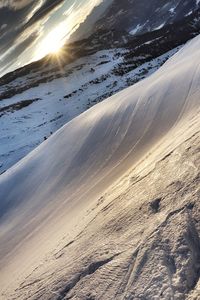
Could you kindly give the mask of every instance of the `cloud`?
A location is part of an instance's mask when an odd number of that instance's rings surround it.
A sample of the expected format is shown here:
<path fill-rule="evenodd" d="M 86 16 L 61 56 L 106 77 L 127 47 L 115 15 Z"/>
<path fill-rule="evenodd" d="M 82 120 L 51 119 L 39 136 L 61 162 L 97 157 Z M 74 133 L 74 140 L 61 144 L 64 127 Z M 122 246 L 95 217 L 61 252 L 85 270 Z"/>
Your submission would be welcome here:
<path fill-rule="evenodd" d="M 5 71 L 10 71 L 10 67 L 12 70 L 12 66 L 18 67 L 19 65 L 18 61 L 15 58 L 19 56 L 33 44 L 37 38 L 38 34 L 36 31 L 35 33 L 33 33 L 25 39 L 20 43 L 14 47 L 10 50 L 8 55 L 4 58 L 4 65 L 2 69 L 1 70 L 2 73 L 5 73 Z"/>
<path fill-rule="evenodd" d="M 3 30 L 6 28 L 7 28 L 8 25 L 5 23 L 1 25 L 0 29 Z"/>
<path fill-rule="evenodd" d="M 63 0 L 46 0 L 41 6 L 35 13 L 32 17 L 27 24 L 27 26 L 29 26 L 42 19 L 56 9 L 65 1 Z"/>
<path fill-rule="evenodd" d="M 30 4 L 30 3 L 34 1 L 35 0 L 1 0 L 0 4 L 0 8 L 7 7 L 8 7 L 15 10 L 19 10 L 25 7 Z"/>

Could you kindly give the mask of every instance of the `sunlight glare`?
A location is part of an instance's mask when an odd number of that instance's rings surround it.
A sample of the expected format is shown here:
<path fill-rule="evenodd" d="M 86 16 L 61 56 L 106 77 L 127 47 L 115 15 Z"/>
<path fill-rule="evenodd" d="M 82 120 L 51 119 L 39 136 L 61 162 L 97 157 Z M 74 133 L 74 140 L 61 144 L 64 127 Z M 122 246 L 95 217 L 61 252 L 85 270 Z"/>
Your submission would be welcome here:
<path fill-rule="evenodd" d="M 64 22 L 60 24 L 47 35 L 43 40 L 39 46 L 36 53 L 35 58 L 35 59 L 39 59 L 47 55 L 48 54 L 59 54 L 60 49 L 61 49 L 65 42 L 66 32 L 67 32 L 66 27 L 66 23 Z"/>

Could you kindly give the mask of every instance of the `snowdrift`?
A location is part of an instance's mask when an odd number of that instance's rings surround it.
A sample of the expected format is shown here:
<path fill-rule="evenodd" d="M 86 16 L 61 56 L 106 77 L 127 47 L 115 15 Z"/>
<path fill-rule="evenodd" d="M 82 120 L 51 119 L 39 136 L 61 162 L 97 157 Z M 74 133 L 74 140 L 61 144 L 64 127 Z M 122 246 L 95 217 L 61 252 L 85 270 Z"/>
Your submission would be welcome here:
<path fill-rule="evenodd" d="M 82 223 L 87 224 L 91 219 L 86 212 L 93 202 L 104 194 L 106 190 L 131 169 L 146 170 L 160 158 L 168 153 L 189 137 L 199 125 L 200 93 L 199 85 L 200 81 L 200 37 L 196 37 L 166 63 L 160 70 L 150 77 L 106 100 L 69 122 L 35 150 L 0 177 L 0 243 L 1 247 L 0 262 L 3 289 L 12 282 L 24 276 L 50 252 L 66 234 L 71 235 L 82 228 Z M 14 277 L 10 278 L 11 271 Z"/>

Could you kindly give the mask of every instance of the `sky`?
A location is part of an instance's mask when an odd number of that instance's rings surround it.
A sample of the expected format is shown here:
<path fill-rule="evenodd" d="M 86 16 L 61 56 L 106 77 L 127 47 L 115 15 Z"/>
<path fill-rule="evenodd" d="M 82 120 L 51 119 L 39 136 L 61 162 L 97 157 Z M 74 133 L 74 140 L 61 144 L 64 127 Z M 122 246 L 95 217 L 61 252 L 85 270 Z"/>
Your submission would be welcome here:
<path fill-rule="evenodd" d="M 31 62 L 39 59 L 51 52 L 55 52 L 66 42 L 70 35 L 86 17 L 90 13 L 94 6 L 98 5 L 103 0 L 0 0 L 0 76 Z"/>

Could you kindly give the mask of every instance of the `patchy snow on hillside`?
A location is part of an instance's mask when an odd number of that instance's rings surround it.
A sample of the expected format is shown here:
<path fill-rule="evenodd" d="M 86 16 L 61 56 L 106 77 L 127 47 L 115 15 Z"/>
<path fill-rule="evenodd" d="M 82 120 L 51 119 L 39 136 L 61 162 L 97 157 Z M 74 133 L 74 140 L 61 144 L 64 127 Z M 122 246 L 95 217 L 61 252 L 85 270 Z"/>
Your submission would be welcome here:
<path fill-rule="evenodd" d="M 129 34 L 134 35 L 140 32 L 140 31 L 143 27 L 145 25 L 142 25 L 138 24 L 135 28 L 130 31 Z"/>

